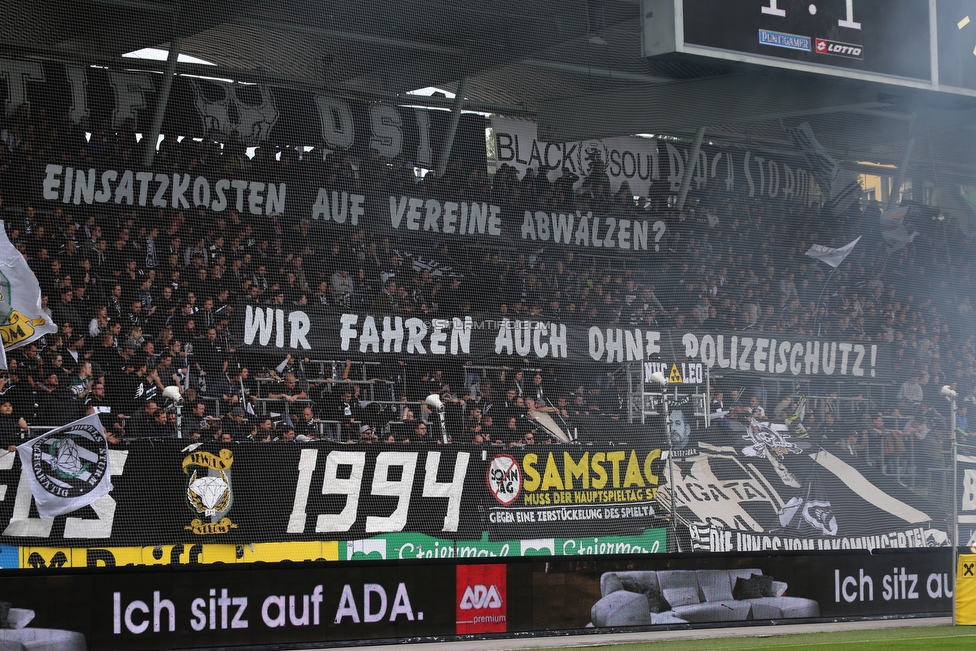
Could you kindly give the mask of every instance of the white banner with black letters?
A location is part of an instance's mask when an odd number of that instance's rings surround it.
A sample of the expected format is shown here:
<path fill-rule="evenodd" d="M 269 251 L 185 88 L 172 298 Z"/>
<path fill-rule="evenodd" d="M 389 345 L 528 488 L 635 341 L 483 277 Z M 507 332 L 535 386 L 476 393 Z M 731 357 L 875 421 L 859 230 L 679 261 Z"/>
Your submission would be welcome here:
<path fill-rule="evenodd" d="M 593 169 L 593 163 L 599 160 L 605 165 L 612 191 L 616 192 L 623 182 L 627 182 L 635 195 L 646 196 L 652 184 L 660 178 L 660 167 L 658 142 L 655 138 L 619 137 L 568 143 L 549 143 L 538 140 L 537 123 L 533 121 L 504 119 L 495 117 L 491 122 L 494 132 L 496 157 L 499 163 L 506 163 L 516 168 L 522 177 L 528 168 L 536 169 L 545 168 L 549 179 L 554 182 L 562 173 L 563 168 L 580 177 L 576 184 L 577 190 Z"/>
<path fill-rule="evenodd" d="M 744 197 L 773 199 L 796 205 L 812 205 L 817 199 L 815 178 L 802 158 L 772 157 L 761 151 L 721 149 L 705 145 L 700 149 L 697 160 L 689 161 L 691 147 L 688 143 L 639 137 L 620 137 L 565 143 L 546 143 L 538 138 L 536 122 L 493 117 L 494 143 L 497 162 L 515 167 L 521 177 L 527 169 L 547 168 L 549 181 L 555 181 L 565 169 L 579 177 L 575 188 L 580 188 L 593 171 L 593 161 L 602 160 L 614 192 L 626 181 L 634 195 L 645 196 L 655 193 L 678 193 L 688 165 L 693 165 L 691 190 L 703 192 L 709 190 L 737 193 Z"/>

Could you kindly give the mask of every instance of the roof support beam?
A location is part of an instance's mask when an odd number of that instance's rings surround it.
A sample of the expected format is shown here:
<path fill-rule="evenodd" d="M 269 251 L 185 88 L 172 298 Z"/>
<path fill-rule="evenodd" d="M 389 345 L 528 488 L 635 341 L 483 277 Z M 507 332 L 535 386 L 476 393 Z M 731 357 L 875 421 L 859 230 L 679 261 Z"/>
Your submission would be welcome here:
<path fill-rule="evenodd" d="M 464 76 L 458 83 L 454 106 L 448 128 L 444 138 L 436 171 L 437 177 L 443 177 L 450 158 L 464 102 L 464 97 L 467 91 L 468 83 L 468 77 Z"/>
<path fill-rule="evenodd" d="M 366 43 L 372 45 L 384 46 L 447 55 L 459 56 L 463 54 L 463 49 L 430 43 L 378 36 L 363 33 L 332 30 L 311 25 L 282 22 L 243 17 L 234 18 L 234 23 L 240 25 L 312 35 L 340 41 L 346 41 Z"/>
<path fill-rule="evenodd" d="M 86 0 L 92 4 L 117 7 L 123 9 L 128 9 L 142 12 L 153 13 L 176 14 L 178 7 L 177 3 L 169 4 L 165 4 L 154 2 L 149 2 L 138 0 Z"/>
<path fill-rule="evenodd" d="M 179 36 L 172 38 L 166 64 L 163 81 L 156 104 L 153 120 L 146 144 L 143 163 L 147 168 L 153 164 L 158 139 L 162 128 L 162 124 L 168 104 L 168 100 L 176 70 L 176 66 L 180 50 L 182 40 Z"/>
<path fill-rule="evenodd" d="M 686 199 L 698 160 L 700 150 L 705 131 L 705 127 L 699 127 L 696 133 L 694 142 L 690 152 L 684 175 L 677 200 L 677 206 L 678 212 L 682 210 Z"/>
<path fill-rule="evenodd" d="M 903 157 L 899 166 L 895 184 L 892 188 L 887 204 L 886 210 L 890 210 L 896 205 L 896 197 L 900 192 L 901 188 L 905 181 L 906 175 L 910 160 L 916 140 L 913 136 L 907 140 Z M 911 133 L 911 124 L 909 130 Z"/>
<path fill-rule="evenodd" d="M 583 75 L 637 83 L 671 83 L 674 79 L 630 72 L 554 61 L 530 58 L 522 60 L 519 64 L 528 66 L 579 75 Z"/>

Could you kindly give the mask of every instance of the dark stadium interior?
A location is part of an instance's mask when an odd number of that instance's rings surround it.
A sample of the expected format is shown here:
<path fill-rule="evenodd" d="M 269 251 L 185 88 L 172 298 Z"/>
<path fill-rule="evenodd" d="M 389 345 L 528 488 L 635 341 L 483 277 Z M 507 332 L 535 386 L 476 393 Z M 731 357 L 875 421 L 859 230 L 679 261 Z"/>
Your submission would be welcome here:
<path fill-rule="evenodd" d="M 508 620 L 446 622 L 456 634 L 852 616 L 840 569 L 812 588 L 816 553 L 976 544 L 973 524 L 955 531 L 957 443 L 971 466 L 976 432 L 976 75 L 969 66 L 966 3 L 946 2 L 931 33 L 946 34 L 930 62 L 887 61 L 934 72 L 935 80 L 876 71 L 861 45 L 812 35 L 850 60 L 824 73 L 798 59 L 758 63 L 768 29 L 747 24 L 748 47 L 724 57 L 705 55 L 723 45 L 655 54 L 650 23 L 664 7 L 716 8 L 711 0 L 258 2 L 227 0 L 200 5 L 156 0 L 0 2 L 0 219 L 18 256 L 1 262 L 7 367 L 0 374 L 0 567 L 40 570 L 121 565 L 340 561 L 588 554 L 601 562 L 510 567 Z M 110 508 L 93 500 L 48 519 L 32 490 L 43 461 L 69 486 L 57 445 L 33 440 L 93 414 L 102 425 L 115 478 Z M 490 609 L 488 593 L 465 594 L 461 576 L 434 564 L 430 574 L 450 587 L 414 599 L 438 608 Z M 401 610 L 422 638 L 443 633 L 398 591 L 423 592 L 420 566 L 403 584 L 365 583 Z M 11 305 L 19 286 L 6 280 L 22 257 L 41 289 L 41 314 L 31 318 Z M 793 25 L 815 20 L 815 4 L 752 3 L 763 21 L 787 5 Z M 551 590 L 567 605 L 531 617 L 514 609 Z M 943 613 L 950 593 L 930 585 L 922 613 Z M 777 47 L 817 51 L 784 24 Z M 327 596 L 341 621 L 352 577 Z M 894 606 L 860 604 L 856 616 L 905 615 Z M 114 635 L 142 634 L 120 611 L 115 601 Z M 505 584 L 490 564 L 464 581 Z M 409 638 L 393 617 L 377 638 Z M 684 554 L 665 569 L 640 554 Z M 704 554 L 798 554 L 764 561 Z M 852 4 L 823 0 L 817 21 Z M 58 330 L 12 347 L 46 322 Z M 866 24 L 875 0 L 856 0 L 858 15 Z M 930 4 L 899 0 L 900 8 L 926 13 Z M 254 640 L 277 644 L 276 632 L 263 630 Z M 143 48 L 158 49 L 156 59 L 129 56 Z M 82 631 L 41 617 L 42 626 Z"/>

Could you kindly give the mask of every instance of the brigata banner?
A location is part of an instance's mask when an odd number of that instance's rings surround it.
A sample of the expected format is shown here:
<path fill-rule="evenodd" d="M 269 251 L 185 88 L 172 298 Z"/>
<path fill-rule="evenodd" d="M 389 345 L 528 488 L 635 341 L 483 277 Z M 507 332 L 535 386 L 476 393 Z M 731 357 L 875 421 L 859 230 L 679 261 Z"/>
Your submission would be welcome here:
<path fill-rule="evenodd" d="M 343 313 L 313 306 L 294 309 L 248 305 L 236 315 L 235 325 L 239 339 L 254 352 L 292 352 L 325 359 L 372 358 L 381 355 L 394 355 L 398 358 L 459 358 L 512 363 L 514 358 L 592 364 L 646 363 L 648 375 L 659 369 L 681 382 L 702 383 L 701 368 L 784 377 L 813 376 L 859 379 L 889 376 L 889 354 L 886 345 L 863 341 L 786 337 L 781 333 L 743 332 L 707 332 L 673 329 L 626 328 L 543 319 L 522 318 L 499 314 L 476 314 L 459 317 L 426 317 L 385 313 Z"/>

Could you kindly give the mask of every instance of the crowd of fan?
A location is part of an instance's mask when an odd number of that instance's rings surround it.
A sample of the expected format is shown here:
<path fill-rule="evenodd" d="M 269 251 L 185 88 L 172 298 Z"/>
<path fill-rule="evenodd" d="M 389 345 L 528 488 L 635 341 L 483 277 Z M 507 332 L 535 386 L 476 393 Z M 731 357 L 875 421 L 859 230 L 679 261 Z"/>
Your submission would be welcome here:
<path fill-rule="evenodd" d="M 668 197 L 635 198 L 626 183 L 615 194 L 598 160 L 583 182 L 567 169 L 554 181 L 532 170 L 522 175 L 504 164 L 493 177 L 453 162 L 441 179 L 430 172 L 419 181 L 404 156 L 387 162 L 374 149 L 355 167 L 348 153 L 262 148 L 249 160 L 241 143 L 164 139 L 154 162 L 159 171 L 232 173 L 239 178 L 309 180 L 333 189 L 494 202 L 509 210 L 593 211 L 664 220 L 668 228 L 659 254 L 613 260 L 561 250 L 525 251 L 393 238 L 358 228 L 283 214 L 261 217 L 235 212 L 186 211 L 34 205 L 28 192 L 30 170 L 43 161 L 99 167 L 135 167 L 142 154 L 131 122 L 118 132 L 97 124 L 86 141 L 84 126 L 18 111 L 0 130 L 0 199 L 8 235 L 35 272 L 58 334 L 11 353 L 0 387 L 0 432 L 7 446 L 24 439 L 27 423 L 56 426 L 92 410 L 100 414 L 115 444 L 139 436 L 177 436 L 175 416 L 159 395 L 168 386 L 178 387 L 185 399 L 181 436 L 261 441 L 327 438 L 394 443 L 442 438 L 437 423 L 423 406 L 394 406 L 403 399 L 415 404 L 433 391 L 446 398 L 450 438 L 467 442 L 542 443 L 554 436 L 531 418 L 541 410 L 568 424 L 574 416 L 624 414 L 621 380 L 581 367 L 544 368 L 537 374 L 544 396 L 530 394 L 535 370 L 471 371 L 460 362 L 452 369 L 387 360 L 367 374 L 371 396 L 357 396 L 366 384 L 339 385 L 351 369 L 323 379 L 306 359 L 266 360 L 251 356 L 236 343 L 231 325 L 246 305 L 289 305 L 443 316 L 480 311 L 633 327 L 775 332 L 891 344 L 891 386 L 914 385 L 869 408 L 870 417 L 914 416 L 934 405 L 938 386 L 951 383 L 964 396 L 976 390 L 976 340 L 969 241 L 954 220 L 924 222 L 914 242 L 892 254 L 879 234 L 877 206 L 855 207 L 840 219 L 816 209 L 712 191 L 693 193 L 683 212 L 669 207 Z M 803 254 L 813 243 L 839 247 L 861 234 L 865 238 L 835 273 Z M 843 432 L 864 431 L 851 415 L 838 413 Z M 755 378 L 726 378 L 730 386 L 757 386 Z M 858 444 L 844 436 L 834 442 L 854 453 Z M 760 400 L 774 402 L 784 396 L 761 393 Z"/>

